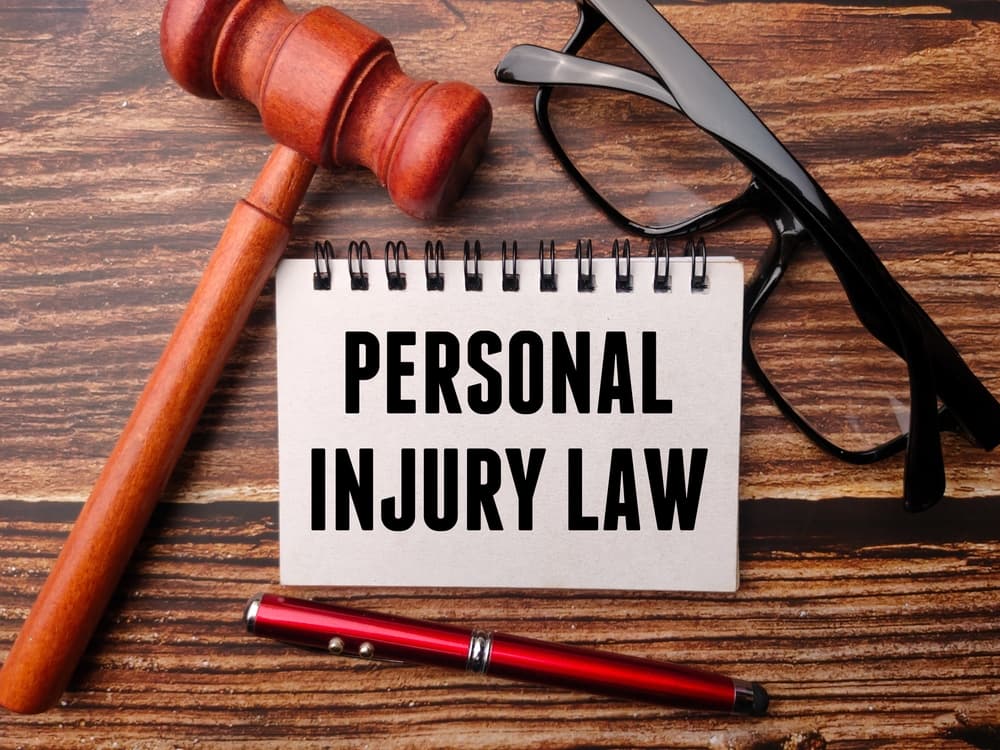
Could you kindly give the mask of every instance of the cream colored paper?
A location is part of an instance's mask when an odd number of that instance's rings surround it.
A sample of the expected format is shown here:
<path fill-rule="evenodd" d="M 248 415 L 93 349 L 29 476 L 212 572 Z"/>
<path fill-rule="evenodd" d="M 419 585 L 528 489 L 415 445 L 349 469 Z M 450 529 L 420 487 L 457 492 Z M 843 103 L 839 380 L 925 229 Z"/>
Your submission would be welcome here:
<path fill-rule="evenodd" d="M 616 292 L 614 260 L 594 259 L 594 292 L 577 291 L 577 260 L 556 260 L 557 292 L 539 292 L 540 261 L 519 259 L 519 292 L 501 291 L 501 261 L 479 261 L 483 291 L 465 291 L 463 261 L 443 261 L 444 291 L 426 290 L 424 260 L 401 260 L 407 290 L 388 290 L 383 260 L 366 261 L 370 290 L 351 291 L 346 259 L 332 262 L 332 290 L 314 290 L 312 260 L 283 260 L 277 274 L 281 583 L 295 585 L 537 587 L 599 589 L 732 591 L 738 586 L 738 488 L 743 274 L 734 259 L 709 258 L 707 291 L 691 291 L 691 259 L 671 258 L 669 292 L 653 292 L 653 259 L 632 258 L 633 292 Z M 696 450 L 704 451 L 704 470 L 693 529 L 682 530 L 675 512 L 670 529 L 657 527 L 646 450 L 653 449 L 667 480 L 670 448 L 679 450 L 687 492 Z M 582 413 L 569 388 L 566 414 L 553 413 L 552 332 L 562 332 L 574 353 L 578 331 L 590 332 L 590 413 Z M 462 413 L 426 413 L 427 332 L 450 332 L 459 341 L 459 367 L 451 379 Z M 372 528 L 363 530 L 350 494 L 341 493 L 349 528 L 337 528 L 337 485 L 351 475 L 335 471 L 338 448 L 365 486 L 361 451 L 371 451 Z M 470 409 L 469 387 L 486 387 L 487 377 L 470 365 L 469 344 L 488 338 L 495 333 L 504 348 L 493 355 L 473 346 L 503 381 L 501 406 L 495 413 L 477 414 Z M 357 381 L 360 413 L 347 414 L 346 345 L 354 341 L 359 368 L 369 365 L 373 346 L 365 331 L 378 339 L 379 369 L 372 377 Z M 415 449 L 413 524 L 403 530 L 387 530 L 380 513 L 386 497 L 401 528 L 410 521 L 399 505 L 404 449 Z M 671 413 L 642 413 L 643 331 L 655 333 L 655 399 L 671 399 Z M 535 408 L 537 392 L 527 386 L 510 398 L 512 343 L 527 373 L 541 350 L 542 405 L 536 413 L 515 413 Z M 519 504 L 514 476 L 531 475 L 511 467 L 507 449 L 527 468 L 531 449 L 545 449 L 534 490 Z M 469 449 L 486 485 L 498 480 L 493 517 L 488 497 L 468 507 Z M 455 514 L 444 513 L 445 448 L 456 451 Z M 622 340 L 627 340 L 628 378 L 620 349 L 611 346 L 604 386 L 613 413 L 598 413 L 606 342 Z M 437 449 L 437 497 L 424 497 L 424 449 Z M 396 382 L 400 399 L 414 401 L 416 414 L 388 413 L 387 395 Z M 389 360 L 412 363 L 413 375 L 390 376 Z M 631 381 L 635 413 L 622 413 L 624 388 Z M 323 503 L 314 487 L 317 460 L 324 466 Z M 414 333 L 415 345 L 389 347 L 389 331 L 397 342 Z M 436 333 L 431 338 L 447 365 L 447 347 Z M 425 519 L 425 500 L 439 530 L 431 529 Z M 630 474 L 634 474 L 635 503 L 625 502 L 629 496 Z M 491 455 L 499 458 L 499 475 L 491 475 Z M 468 528 L 476 517 L 481 529 Z"/>

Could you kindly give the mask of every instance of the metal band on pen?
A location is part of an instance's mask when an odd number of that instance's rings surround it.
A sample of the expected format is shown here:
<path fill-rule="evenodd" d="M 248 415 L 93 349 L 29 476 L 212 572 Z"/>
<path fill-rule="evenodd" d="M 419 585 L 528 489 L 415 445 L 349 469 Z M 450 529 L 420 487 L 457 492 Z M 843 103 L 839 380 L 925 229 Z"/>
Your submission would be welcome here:
<path fill-rule="evenodd" d="M 244 620 L 246 627 L 248 633 L 255 633 L 256 620 L 258 611 L 260 607 L 262 595 L 258 594 L 250 599 L 247 604 L 244 611 Z"/>
<path fill-rule="evenodd" d="M 471 635 L 466 665 L 466 671 L 474 674 L 485 675 L 489 667 L 493 641 L 493 634 L 489 631 L 474 630 Z"/>

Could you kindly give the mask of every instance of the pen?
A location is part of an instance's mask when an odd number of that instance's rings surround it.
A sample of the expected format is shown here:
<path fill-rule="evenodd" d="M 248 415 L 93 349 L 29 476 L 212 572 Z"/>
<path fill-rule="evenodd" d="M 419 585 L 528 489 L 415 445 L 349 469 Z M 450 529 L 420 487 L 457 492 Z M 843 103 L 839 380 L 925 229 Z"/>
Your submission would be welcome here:
<path fill-rule="evenodd" d="M 511 635 L 462 628 L 270 594 L 259 594 L 250 600 L 243 615 L 249 633 L 305 647 L 322 649 L 334 654 L 406 662 L 464 670 L 475 673 L 676 707 L 764 715 L 768 705 L 768 694 L 760 684 L 669 663 L 535 640 Z"/>

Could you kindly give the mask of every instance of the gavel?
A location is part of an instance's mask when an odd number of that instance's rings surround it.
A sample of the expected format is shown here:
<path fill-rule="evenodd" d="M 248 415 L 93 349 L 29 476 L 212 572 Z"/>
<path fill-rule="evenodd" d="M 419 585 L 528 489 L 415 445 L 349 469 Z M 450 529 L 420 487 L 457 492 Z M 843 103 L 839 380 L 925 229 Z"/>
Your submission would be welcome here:
<path fill-rule="evenodd" d="M 403 74 L 387 39 L 328 6 L 297 16 L 279 0 L 168 0 L 161 21 L 161 52 L 168 71 L 183 88 L 202 97 L 243 98 L 258 107 L 265 129 L 278 143 L 246 197 L 238 201 L 204 274 L 136 405 L 0 671 L 0 705 L 21 713 L 37 713 L 54 705 L 67 687 L 256 301 L 287 244 L 292 222 L 317 166 L 362 165 L 373 171 L 399 207 L 420 219 L 438 215 L 458 197 L 482 155 L 492 119 L 490 105 L 482 93 L 465 83 L 416 81 Z"/>

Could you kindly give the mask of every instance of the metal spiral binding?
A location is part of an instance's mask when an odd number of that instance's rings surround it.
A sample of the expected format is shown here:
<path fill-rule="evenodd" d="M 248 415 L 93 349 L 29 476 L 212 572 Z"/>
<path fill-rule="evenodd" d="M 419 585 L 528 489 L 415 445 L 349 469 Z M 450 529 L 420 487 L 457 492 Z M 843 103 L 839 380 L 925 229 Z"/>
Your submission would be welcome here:
<path fill-rule="evenodd" d="M 440 261 L 442 260 L 444 251 L 443 244 L 439 239 L 435 244 L 428 240 L 425 245 L 424 261 L 427 291 L 444 291 L 444 277 L 440 270 Z M 434 267 L 432 274 L 430 264 L 432 255 Z"/>
<path fill-rule="evenodd" d="M 481 244 L 477 239 L 471 247 L 470 243 L 467 239 L 464 244 L 463 256 L 464 258 L 464 265 L 465 287 L 466 291 L 483 291 L 483 282 L 482 277 L 479 271 L 479 262 L 481 258 Z M 472 273 L 469 272 L 470 262 L 470 258 L 472 261 Z"/>
<path fill-rule="evenodd" d="M 316 241 L 314 247 L 314 253 L 315 271 L 313 275 L 313 286 L 314 290 L 331 290 L 331 270 L 330 261 L 333 256 L 333 247 L 328 239 L 322 242 Z M 324 265 L 321 267 L 321 260 Z"/>
<path fill-rule="evenodd" d="M 364 272 L 363 257 L 363 251 L 365 251 L 369 260 L 371 260 L 371 248 L 367 241 L 351 241 L 348 246 L 348 271 L 351 279 L 350 284 L 352 290 L 368 290 L 369 286 L 368 275 Z M 357 271 L 354 267 L 354 258 L 357 257 Z"/>
<path fill-rule="evenodd" d="M 507 253 L 508 253 L 506 240 L 503 240 L 501 248 L 502 270 L 502 291 L 519 291 L 519 275 L 517 272 L 517 252 L 518 248 L 516 240 L 512 242 L 512 262 L 511 269 L 508 273 Z"/>
<path fill-rule="evenodd" d="M 654 259 L 653 274 L 653 288 L 655 292 L 668 292 L 671 288 L 669 243 L 664 237 L 650 239 L 648 255 Z M 612 256 L 615 266 L 615 291 L 629 293 L 634 289 L 631 268 L 631 244 L 629 239 L 614 239 L 612 246 Z M 364 267 L 365 256 L 371 261 L 371 248 L 367 241 L 350 241 L 347 253 L 351 290 L 369 290 L 369 279 Z M 708 290 L 708 264 L 706 243 L 703 238 L 686 240 L 684 255 L 692 258 L 691 289 L 699 292 Z M 400 264 L 400 256 L 408 258 L 407 244 L 402 241 L 390 241 L 385 244 L 384 262 L 388 288 L 394 290 L 406 290 L 406 275 Z M 427 291 L 444 291 L 445 275 L 440 267 L 445 254 L 443 242 L 427 240 L 424 249 L 424 267 Z M 593 292 L 596 288 L 596 277 L 593 270 L 593 244 L 591 239 L 578 239 L 576 246 L 577 292 Z M 313 289 L 331 289 L 334 249 L 329 240 L 314 242 Z M 463 252 L 465 290 L 483 291 L 484 281 L 480 265 L 482 246 L 479 240 L 465 240 Z M 504 240 L 500 246 L 502 291 L 520 291 L 520 277 L 518 270 L 518 242 Z M 541 292 L 557 292 L 557 279 L 555 242 L 550 240 L 547 248 L 544 240 L 539 242 L 539 288 Z"/>
<path fill-rule="evenodd" d="M 667 240 L 663 238 L 655 238 L 650 242 L 649 251 L 649 256 L 654 257 L 654 271 L 653 288 L 655 292 L 666 292 L 670 290 L 670 276 L 669 271 L 670 255 L 669 244 Z M 660 262 L 661 256 L 664 261 L 662 275 L 660 272 Z"/>
<path fill-rule="evenodd" d="M 616 292 L 632 292 L 633 288 L 633 281 L 631 273 L 631 248 L 629 239 L 624 240 L 620 250 L 619 240 L 615 239 L 612 248 L 612 256 L 615 262 L 616 288 Z M 622 274 L 621 259 L 624 255 L 625 263 L 625 270 Z"/>
<path fill-rule="evenodd" d="M 406 290 L 406 274 L 400 270 L 399 260 L 401 252 L 404 259 L 408 258 L 407 245 L 402 241 L 396 242 L 390 241 L 386 243 L 384 256 L 387 281 L 389 290 Z M 392 256 L 394 264 L 394 268 L 390 268 L 390 253 Z"/>
<path fill-rule="evenodd" d="M 703 238 L 699 238 L 695 241 L 689 239 L 686 243 L 684 251 L 685 256 L 692 256 L 691 287 L 692 291 L 704 291 L 708 288 L 707 265 L 707 251 L 705 242 Z M 700 271 L 698 270 L 699 264 L 700 260 Z"/>
<path fill-rule="evenodd" d="M 593 249 L 591 240 L 587 239 L 585 247 L 582 240 L 577 240 L 576 255 L 578 267 L 578 275 L 577 292 L 593 292 L 595 288 L 593 269 Z M 586 254 L 588 265 L 586 273 L 583 270 L 583 266 L 584 246 L 586 249 Z"/>
<path fill-rule="evenodd" d="M 546 273 L 545 266 L 545 245 L 544 241 L 540 241 L 538 254 L 540 267 L 540 292 L 553 292 L 557 291 L 557 278 L 555 264 L 555 252 L 554 241 L 550 241 L 548 254 L 550 271 Z"/>

